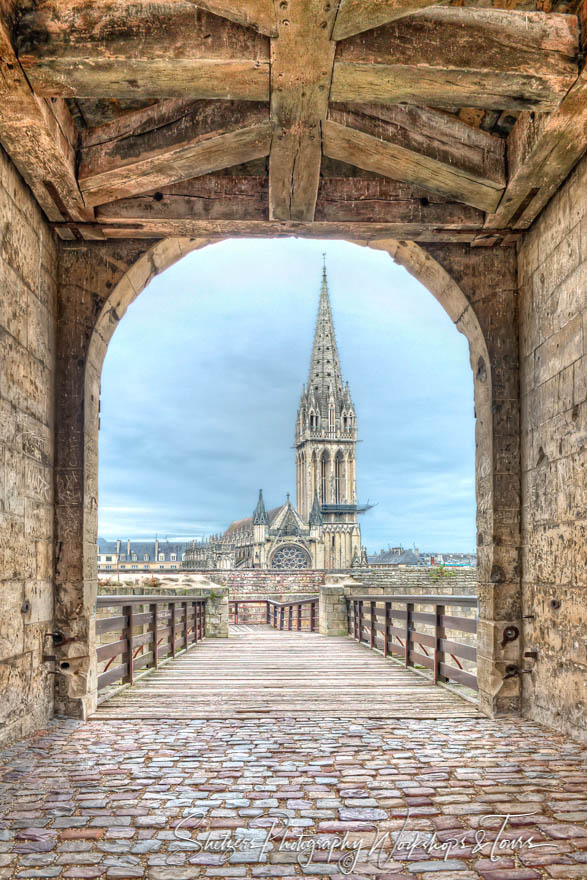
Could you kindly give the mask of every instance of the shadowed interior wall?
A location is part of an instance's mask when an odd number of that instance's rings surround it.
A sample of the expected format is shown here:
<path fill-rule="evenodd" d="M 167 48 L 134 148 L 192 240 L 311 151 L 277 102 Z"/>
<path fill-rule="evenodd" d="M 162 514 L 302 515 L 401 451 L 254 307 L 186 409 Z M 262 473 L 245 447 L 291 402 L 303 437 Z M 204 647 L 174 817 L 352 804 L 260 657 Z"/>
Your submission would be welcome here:
<path fill-rule="evenodd" d="M 586 397 L 587 373 L 587 159 L 582 160 L 526 236 L 518 253 L 521 308 L 522 472 L 523 584 L 525 651 L 538 651 L 537 661 L 526 662 L 534 671 L 522 677 L 525 714 L 567 731 L 587 735 L 586 699 L 587 679 L 587 520 L 586 463 L 587 414 Z"/>
<path fill-rule="evenodd" d="M 53 630 L 53 419 L 57 253 L 53 237 L 28 190 L 4 152 L 0 148 L 0 695 L 0 743 L 15 739 L 42 726 L 53 713 L 53 679 L 51 663 L 43 661 L 45 634 Z M 50 640 L 46 654 L 51 654 Z"/>

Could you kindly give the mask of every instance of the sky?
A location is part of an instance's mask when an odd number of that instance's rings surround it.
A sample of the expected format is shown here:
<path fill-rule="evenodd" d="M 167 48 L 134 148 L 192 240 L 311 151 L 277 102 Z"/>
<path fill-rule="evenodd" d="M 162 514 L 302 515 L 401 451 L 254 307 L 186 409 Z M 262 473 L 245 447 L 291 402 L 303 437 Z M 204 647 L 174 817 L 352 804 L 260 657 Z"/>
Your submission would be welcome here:
<path fill-rule="evenodd" d="M 357 484 L 359 501 L 376 505 L 360 518 L 363 541 L 370 553 L 391 546 L 417 547 L 423 551 L 475 551 L 474 440 L 473 380 L 467 342 L 433 296 L 385 253 L 338 241 L 242 239 L 222 242 L 194 252 L 153 280 L 128 309 L 110 343 L 102 374 L 99 461 L 99 533 L 102 538 L 196 538 L 224 531 L 232 521 L 252 514 L 261 486 L 269 509 L 284 502 L 287 491 L 295 498 L 294 426 L 302 384 L 307 381 L 324 251 L 343 380 L 348 380 L 358 419 Z"/>

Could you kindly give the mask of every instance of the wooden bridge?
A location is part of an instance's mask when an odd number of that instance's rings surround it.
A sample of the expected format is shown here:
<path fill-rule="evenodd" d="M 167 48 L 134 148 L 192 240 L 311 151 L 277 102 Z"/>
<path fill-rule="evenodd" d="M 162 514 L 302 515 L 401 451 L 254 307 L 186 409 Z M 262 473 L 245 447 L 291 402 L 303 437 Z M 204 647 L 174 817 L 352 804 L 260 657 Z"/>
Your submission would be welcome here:
<path fill-rule="evenodd" d="M 130 688 L 124 688 L 100 704 L 93 719 L 192 719 L 318 716 L 405 719 L 463 718 L 480 717 L 476 705 L 394 660 L 368 648 L 376 647 L 381 629 L 376 626 L 377 604 L 371 598 L 367 626 L 356 601 L 349 606 L 349 632 L 368 632 L 363 645 L 346 636 L 326 636 L 315 632 L 315 609 L 312 599 L 302 603 L 269 603 L 260 620 L 274 622 L 230 625 L 228 638 L 201 639 L 197 607 L 190 616 L 190 601 L 165 598 L 166 612 L 171 618 L 175 635 L 184 636 L 193 619 L 197 640 L 171 662 L 157 668 Z M 409 625 L 412 617 L 427 616 L 422 612 L 410 611 L 412 603 L 407 603 L 408 611 L 394 610 Z M 133 648 L 154 642 L 148 633 L 133 636 Z M 124 650 L 123 639 L 99 649 L 105 657 L 114 650 Z M 429 644 L 436 637 L 412 630 L 411 636 Z M 402 631 L 388 622 L 390 652 L 394 649 L 393 630 Z M 414 656 L 426 661 L 425 646 L 419 642 Z M 157 637 L 167 638 L 171 628 L 166 620 Z M 471 630 L 474 620 L 454 617 Z M 460 645 L 463 655 L 475 651 L 471 646 Z M 146 619 L 150 613 L 134 614 L 134 621 Z M 100 677 L 107 683 L 114 675 L 107 671 Z M 98 620 L 98 628 L 104 630 L 110 625 Z M 273 613 L 277 604 L 283 604 L 279 614 Z M 451 649 L 460 650 L 456 642 L 450 642 Z M 233 608 L 233 619 L 238 617 L 238 608 Z M 169 656 L 168 647 L 158 652 Z M 392 616 L 387 605 L 383 615 Z M 165 616 L 160 609 L 159 622 Z M 124 665 L 117 668 L 124 673 Z"/>

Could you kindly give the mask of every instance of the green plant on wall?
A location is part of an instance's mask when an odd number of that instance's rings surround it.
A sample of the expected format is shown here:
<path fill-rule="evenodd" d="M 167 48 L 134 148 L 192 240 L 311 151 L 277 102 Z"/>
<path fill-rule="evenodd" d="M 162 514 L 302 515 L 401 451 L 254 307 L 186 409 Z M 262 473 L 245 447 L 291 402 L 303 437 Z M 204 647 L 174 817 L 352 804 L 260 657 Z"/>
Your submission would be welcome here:
<path fill-rule="evenodd" d="M 445 564 L 441 564 L 430 571 L 429 575 L 430 579 L 436 582 L 443 579 L 453 578 L 457 576 L 457 572 L 451 569 L 447 568 Z"/>

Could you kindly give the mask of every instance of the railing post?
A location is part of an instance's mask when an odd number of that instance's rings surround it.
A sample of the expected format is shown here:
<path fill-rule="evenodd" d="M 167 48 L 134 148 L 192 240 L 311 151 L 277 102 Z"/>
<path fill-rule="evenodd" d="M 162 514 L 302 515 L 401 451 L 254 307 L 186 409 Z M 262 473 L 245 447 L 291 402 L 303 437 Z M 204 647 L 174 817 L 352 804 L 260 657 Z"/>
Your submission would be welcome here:
<path fill-rule="evenodd" d="M 170 604 L 171 617 L 170 621 L 171 635 L 171 653 L 172 657 L 175 657 L 176 626 L 176 604 L 174 600 Z"/>
<path fill-rule="evenodd" d="M 270 626 L 271 620 L 271 607 L 268 601 L 266 600 L 265 599 L 266 619 L 266 624 Z"/>
<path fill-rule="evenodd" d="M 376 630 L 376 602 L 371 600 L 370 605 L 370 648 L 373 648 L 375 644 Z"/>
<path fill-rule="evenodd" d="M 356 641 L 358 638 L 358 603 L 355 599 L 353 602 L 353 636 Z"/>
<path fill-rule="evenodd" d="M 414 606 L 413 603 L 406 603 L 406 625 L 405 648 L 405 667 L 413 665 L 410 660 L 410 637 L 413 626 L 413 610 Z"/>
<path fill-rule="evenodd" d="M 310 615 L 310 631 L 315 633 L 316 623 L 316 601 L 311 602 Z"/>
<path fill-rule="evenodd" d="M 238 601 L 234 601 L 234 625 L 238 625 Z"/>
<path fill-rule="evenodd" d="M 358 614 L 359 620 L 358 624 L 359 642 L 360 644 L 362 640 L 363 620 L 363 601 L 359 599 L 359 607 Z"/>
<path fill-rule="evenodd" d="M 188 602 L 186 601 L 182 603 L 184 610 L 184 649 L 187 650 L 188 646 Z"/>
<path fill-rule="evenodd" d="M 435 605 L 435 615 L 436 619 L 435 626 L 435 639 L 434 662 L 434 682 L 442 681 L 446 682 L 448 679 L 440 673 L 440 663 L 444 661 L 445 655 L 441 648 L 441 639 L 445 638 L 445 632 L 444 628 L 441 624 L 441 618 L 445 613 L 445 605 Z"/>
<path fill-rule="evenodd" d="M 127 677 L 128 683 L 132 686 L 134 682 L 134 668 L 133 645 L 133 636 L 132 632 L 133 628 L 133 606 L 131 604 L 123 607 L 123 614 L 126 619 L 126 630 L 125 637 L 127 644 L 128 668 Z"/>
<path fill-rule="evenodd" d="M 297 607 L 297 630 L 301 632 L 302 626 L 302 606 L 300 602 Z"/>
<path fill-rule="evenodd" d="M 391 624 L 390 615 L 390 604 L 387 600 L 384 603 L 385 614 L 384 615 L 384 657 L 388 657 L 388 645 L 389 631 L 388 629 Z"/>
<path fill-rule="evenodd" d="M 284 629 L 284 608 L 280 606 L 280 622 L 279 629 L 282 630 Z"/>
<path fill-rule="evenodd" d="M 293 618 L 293 607 L 291 604 L 288 609 L 288 630 L 291 631 L 293 627 L 292 628 Z"/>
<path fill-rule="evenodd" d="M 158 668 L 158 605 L 156 602 L 151 604 L 151 612 L 153 616 L 152 630 L 153 634 L 153 664 L 154 668 Z"/>

